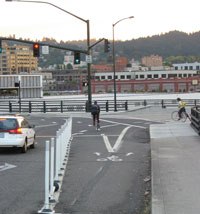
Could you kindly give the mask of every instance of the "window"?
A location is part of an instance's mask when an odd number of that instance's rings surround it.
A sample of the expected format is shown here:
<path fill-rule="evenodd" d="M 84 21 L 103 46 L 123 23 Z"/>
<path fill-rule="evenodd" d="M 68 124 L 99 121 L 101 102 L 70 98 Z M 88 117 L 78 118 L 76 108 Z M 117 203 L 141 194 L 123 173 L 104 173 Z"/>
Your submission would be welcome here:
<path fill-rule="evenodd" d="M 29 128 L 29 126 L 28 122 L 24 119 L 21 123 L 21 127 L 24 128 Z"/>
<path fill-rule="evenodd" d="M 108 79 L 111 80 L 112 78 L 111 74 L 110 76 L 109 74 Z"/>
<path fill-rule="evenodd" d="M 144 79 L 144 75 L 140 75 L 140 79 Z"/>
<path fill-rule="evenodd" d="M 121 79 L 125 79 L 125 75 L 121 75 L 120 78 Z"/>
<path fill-rule="evenodd" d="M 149 74 L 148 73 L 147 78 L 152 78 L 152 76 L 153 75 Z"/>
<path fill-rule="evenodd" d="M 105 80 L 105 76 L 101 76 L 101 79 L 104 80 Z"/>
<path fill-rule="evenodd" d="M 154 78 L 158 78 L 158 74 L 154 74 Z"/>
<path fill-rule="evenodd" d="M 186 66 L 185 65 L 184 70 L 188 70 L 188 66 Z"/>
<path fill-rule="evenodd" d="M 178 74 L 178 77 L 182 78 L 182 74 Z"/>
<path fill-rule="evenodd" d="M 162 78 L 166 78 L 166 74 L 162 74 L 161 76 Z"/>
<path fill-rule="evenodd" d="M 127 79 L 131 79 L 131 75 L 127 75 L 126 79 L 127 77 Z"/>
<path fill-rule="evenodd" d="M 189 69 L 192 70 L 193 70 L 193 66 L 189 66 Z"/>

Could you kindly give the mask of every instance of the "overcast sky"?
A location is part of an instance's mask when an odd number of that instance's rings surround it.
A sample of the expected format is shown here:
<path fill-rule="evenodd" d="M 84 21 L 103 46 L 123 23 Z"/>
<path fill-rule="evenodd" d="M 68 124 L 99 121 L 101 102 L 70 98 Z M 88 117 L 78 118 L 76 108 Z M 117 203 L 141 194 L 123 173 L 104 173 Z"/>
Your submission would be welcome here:
<path fill-rule="evenodd" d="M 52 3 L 64 9 L 69 12 L 74 14 L 86 20 L 90 20 L 90 37 L 95 39 L 105 38 L 112 39 L 112 24 L 125 17 L 134 16 L 134 19 L 128 19 L 118 23 L 115 27 L 115 40 L 128 40 L 160 34 L 174 30 L 177 30 L 189 33 L 200 31 L 200 11 L 200 0 L 130 0 L 77 0 L 49 0 L 48 2 Z M 33 40 L 37 39 L 41 40 L 43 37 L 54 38 L 58 41 L 79 40 L 87 39 L 86 28 L 86 23 L 49 5 L 35 3 L 13 2 L 7 2 L 4 0 L 0 0 L 1 15 L 0 30 L 0 36 L 4 37 L 15 34 L 16 38 L 22 37 L 24 39 L 29 38 Z"/>

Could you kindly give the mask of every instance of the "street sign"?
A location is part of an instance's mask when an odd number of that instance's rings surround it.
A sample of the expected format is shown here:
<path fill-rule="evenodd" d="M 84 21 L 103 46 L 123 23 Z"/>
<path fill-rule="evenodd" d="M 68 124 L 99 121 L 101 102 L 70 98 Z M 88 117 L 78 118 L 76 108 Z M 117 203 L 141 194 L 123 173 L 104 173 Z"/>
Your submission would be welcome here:
<path fill-rule="evenodd" d="M 92 63 L 92 56 L 90 55 L 86 55 L 86 62 L 88 63 Z"/>
<path fill-rule="evenodd" d="M 49 46 L 42 46 L 42 54 L 49 54 Z"/>

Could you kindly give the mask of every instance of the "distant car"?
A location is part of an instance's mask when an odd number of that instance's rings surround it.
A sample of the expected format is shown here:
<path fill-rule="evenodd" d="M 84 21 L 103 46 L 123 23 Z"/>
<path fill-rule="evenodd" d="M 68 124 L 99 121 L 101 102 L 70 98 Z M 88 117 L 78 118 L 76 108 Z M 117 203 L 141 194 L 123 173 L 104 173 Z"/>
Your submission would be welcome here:
<path fill-rule="evenodd" d="M 26 153 L 28 147 L 33 148 L 35 147 L 35 137 L 36 137 L 34 128 L 35 127 L 30 125 L 26 118 L 20 115 L 0 115 L 0 148 L 3 147 L 18 147 L 20 148 L 22 153 Z"/>

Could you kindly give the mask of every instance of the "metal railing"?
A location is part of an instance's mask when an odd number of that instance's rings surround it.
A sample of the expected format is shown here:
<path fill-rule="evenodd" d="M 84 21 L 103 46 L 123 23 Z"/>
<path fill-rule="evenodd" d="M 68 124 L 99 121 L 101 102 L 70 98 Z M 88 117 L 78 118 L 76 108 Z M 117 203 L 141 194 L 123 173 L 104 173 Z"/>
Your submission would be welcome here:
<path fill-rule="evenodd" d="M 200 106 L 196 106 L 192 108 L 191 109 L 191 125 L 200 136 Z"/>
<path fill-rule="evenodd" d="M 40 113 L 57 112 L 63 113 L 66 112 L 88 112 L 87 105 L 87 101 L 83 100 L 47 100 L 43 101 L 29 100 L 22 100 L 21 102 L 15 101 L 1 101 L 0 104 L 0 112 L 19 113 L 31 113 L 38 112 L 36 113 L 42 112 Z M 145 99 L 143 100 L 117 100 L 116 107 L 118 111 L 125 111 L 134 109 L 135 107 L 144 106 L 159 106 L 163 108 L 168 107 L 173 107 L 177 106 L 177 100 L 175 99 Z M 97 101 L 101 108 L 101 111 L 107 111 L 105 112 L 114 111 L 115 107 L 114 105 L 115 105 L 113 100 L 97 100 Z M 187 104 L 187 106 L 195 106 L 200 105 L 200 99 L 184 99 L 184 100 Z"/>
<path fill-rule="evenodd" d="M 52 138 L 51 137 L 51 141 L 47 140 L 46 142 L 45 157 L 45 197 L 44 204 L 43 208 L 37 213 L 54 213 L 53 210 L 55 204 L 58 199 L 59 198 L 55 196 L 55 191 L 56 193 L 62 184 L 62 182 L 64 175 L 64 171 L 68 161 L 72 136 L 72 118 L 69 118 L 61 127 L 57 132 L 56 135 L 56 139 Z"/>

